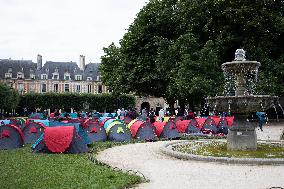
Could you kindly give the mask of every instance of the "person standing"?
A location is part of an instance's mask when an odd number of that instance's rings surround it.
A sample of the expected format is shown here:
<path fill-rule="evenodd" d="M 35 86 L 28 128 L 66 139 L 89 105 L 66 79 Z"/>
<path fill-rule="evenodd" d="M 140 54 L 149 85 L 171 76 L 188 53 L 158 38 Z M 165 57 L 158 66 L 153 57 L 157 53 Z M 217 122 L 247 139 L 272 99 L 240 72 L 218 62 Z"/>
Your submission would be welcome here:
<path fill-rule="evenodd" d="M 150 122 L 153 123 L 155 122 L 155 111 L 153 109 L 152 107 L 149 113 Z"/>
<path fill-rule="evenodd" d="M 126 112 L 125 112 L 124 108 L 122 108 L 120 114 L 120 119 L 123 120 L 124 120 L 125 116 L 126 116 Z"/>
<path fill-rule="evenodd" d="M 163 122 L 164 120 L 164 111 L 162 107 L 159 112 L 159 118 L 160 122 Z"/>
<path fill-rule="evenodd" d="M 145 107 L 144 109 L 142 109 L 141 119 L 144 121 L 146 121 L 148 116 L 147 113 L 147 111 Z"/>
<path fill-rule="evenodd" d="M 187 115 L 187 120 L 190 120 L 195 118 L 195 116 L 192 110 L 190 110 Z"/>

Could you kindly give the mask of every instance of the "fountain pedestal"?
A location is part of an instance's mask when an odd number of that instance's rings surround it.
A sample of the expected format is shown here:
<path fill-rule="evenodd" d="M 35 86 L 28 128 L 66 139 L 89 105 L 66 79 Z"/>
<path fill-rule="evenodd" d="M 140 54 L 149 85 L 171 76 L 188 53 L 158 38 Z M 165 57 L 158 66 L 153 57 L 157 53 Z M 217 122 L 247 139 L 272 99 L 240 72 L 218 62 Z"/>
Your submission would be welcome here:
<path fill-rule="evenodd" d="M 249 122 L 246 115 L 236 115 L 235 118 L 235 123 L 233 127 L 229 129 L 229 132 L 227 138 L 227 149 L 230 150 L 256 150 L 257 148 L 257 137 L 255 129 L 256 123 Z"/>
<path fill-rule="evenodd" d="M 222 96 L 210 97 L 206 98 L 209 107 L 213 107 L 217 111 L 226 112 L 228 111 L 234 114 L 235 118 L 233 127 L 229 129 L 229 132 L 227 138 L 227 146 L 228 150 L 257 150 L 257 137 L 255 129 L 257 123 L 247 122 L 247 115 L 251 112 L 264 111 L 272 107 L 275 102 L 279 100 L 277 96 L 263 95 L 254 95 L 251 87 L 257 80 L 258 69 L 260 65 L 260 63 L 256 61 L 249 61 L 245 59 L 245 51 L 242 49 L 237 49 L 235 55 L 235 60 L 231 62 L 227 62 L 222 64 L 222 69 L 224 73 L 225 79 L 229 80 L 233 80 L 235 84 L 234 87 L 227 88 L 226 91 L 230 91 L 230 88 L 234 89 L 235 86 L 235 92 L 234 96 L 227 96 L 230 94 L 226 94 L 226 96 Z"/>

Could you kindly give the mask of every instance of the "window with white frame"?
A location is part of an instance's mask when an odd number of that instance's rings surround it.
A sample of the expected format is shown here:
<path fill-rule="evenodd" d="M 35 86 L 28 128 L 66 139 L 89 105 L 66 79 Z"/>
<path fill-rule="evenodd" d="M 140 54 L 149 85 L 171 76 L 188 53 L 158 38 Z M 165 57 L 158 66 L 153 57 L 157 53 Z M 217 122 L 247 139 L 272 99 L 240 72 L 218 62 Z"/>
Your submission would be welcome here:
<path fill-rule="evenodd" d="M 5 73 L 5 78 L 12 78 L 12 73 Z"/>
<path fill-rule="evenodd" d="M 70 85 L 69 84 L 65 84 L 64 86 L 64 90 L 65 92 L 69 92 L 70 90 Z"/>
<path fill-rule="evenodd" d="M 80 81 L 78 80 L 82 80 L 82 75 L 75 75 L 75 80 Z"/>
<path fill-rule="evenodd" d="M 108 92 L 111 93 L 113 92 L 112 88 L 108 88 Z"/>
<path fill-rule="evenodd" d="M 98 85 L 98 93 L 102 93 L 102 85 Z"/>
<path fill-rule="evenodd" d="M 53 90 L 54 92 L 58 92 L 59 85 L 58 84 L 54 84 L 53 86 Z"/>
<path fill-rule="evenodd" d="M 100 75 L 97 76 L 97 81 L 100 81 Z"/>
<path fill-rule="evenodd" d="M 24 74 L 22 72 L 18 72 L 17 75 L 18 80 L 19 79 L 23 79 L 24 78 Z"/>
<path fill-rule="evenodd" d="M 23 92 L 24 88 L 24 84 L 23 83 L 19 83 L 18 86 L 18 90 L 19 92 Z"/>
<path fill-rule="evenodd" d="M 42 80 L 46 80 L 47 78 L 47 74 L 41 74 L 41 78 Z"/>
<path fill-rule="evenodd" d="M 56 80 L 60 79 L 59 78 L 59 74 L 57 73 L 53 73 L 53 78 L 51 79 Z"/>
<path fill-rule="evenodd" d="M 30 79 L 35 79 L 35 74 L 34 73 L 30 73 Z"/>
<path fill-rule="evenodd" d="M 76 85 L 76 92 L 79 93 L 81 92 L 81 85 Z"/>
<path fill-rule="evenodd" d="M 88 84 L 88 93 L 92 93 L 92 85 L 90 84 Z"/>
<path fill-rule="evenodd" d="M 29 91 L 31 92 L 35 92 L 35 84 L 34 83 L 30 83 L 29 86 Z"/>
<path fill-rule="evenodd" d="M 87 77 L 87 81 L 92 81 L 92 77 Z"/>
<path fill-rule="evenodd" d="M 41 86 L 41 92 L 43 93 L 47 92 L 47 85 L 44 83 L 42 83 Z"/>
<path fill-rule="evenodd" d="M 65 81 L 66 80 L 70 80 L 70 73 L 65 73 L 64 76 Z"/>

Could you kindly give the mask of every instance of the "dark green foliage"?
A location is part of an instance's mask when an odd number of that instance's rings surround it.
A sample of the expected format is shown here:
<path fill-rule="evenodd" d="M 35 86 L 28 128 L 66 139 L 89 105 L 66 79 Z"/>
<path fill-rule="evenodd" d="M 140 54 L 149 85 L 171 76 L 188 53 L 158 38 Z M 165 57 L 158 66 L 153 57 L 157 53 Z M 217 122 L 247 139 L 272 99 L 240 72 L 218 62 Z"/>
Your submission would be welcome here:
<path fill-rule="evenodd" d="M 2 83 L 0 83 L 0 109 L 12 109 L 16 108 L 19 102 L 19 95 L 17 91 L 13 89 L 12 89 L 6 85 Z"/>
<path fill-rule="evenodd" d="M 260 0 L 247 1 L 243 0 L 230 1 L 220 0 L 152 0 L 139 12 L 135 20 L 121 40 L 119 46 L 111 44 L 108 48 L 104 48 L 105 54 L 102 58 L 101 70 L 105 83 L 113 89 L 115 93 L 133 92 L 140 95 L 151 95 L 159 97 L 165 97 L 168 102 L 172 103 L 177 100 L 193 104 L 199 103 L 208 95 L 222 94 L 224 84 L 224 80 L 220 64 L 234 59 L 234 53 L 237 48 L 244 48 L 247 52 L 247 59 L 261 62 L 259 81 L 257 90 L 258 94 L 273 94 L 281 96 L 284 94 L 284 16 L 284 1 Z"/>
<path fill-rule="evenodd" d="M 29 93 L 21 96 L 20 105 L 21 108 L 35 109 L 36 108 L 49 109 L 47 108 L 68 109 L 73 108 L 77 110 L 81 110 L 85 109 L 84 104 L 87 104 L 89 110 L 96 110 L 102 112 L 105 110 L 111 112 L 116 109 L 124 107 L 124 108 L 133 107 L 135 106 L 135 100 L 134 96 L 128 95 L 120 95 L 116 96 L 112 94 L 99 94 L 95 95 L 91 94 L 86 94 L 64 93 L 46 93 L 42 94 L 34 93 Z"/>

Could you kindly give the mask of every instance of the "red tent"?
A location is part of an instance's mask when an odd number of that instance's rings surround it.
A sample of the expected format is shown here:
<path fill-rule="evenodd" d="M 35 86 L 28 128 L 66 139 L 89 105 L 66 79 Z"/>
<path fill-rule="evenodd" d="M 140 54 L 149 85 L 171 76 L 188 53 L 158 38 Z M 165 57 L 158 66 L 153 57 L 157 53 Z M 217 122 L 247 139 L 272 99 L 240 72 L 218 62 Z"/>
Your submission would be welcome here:
<path fill-rule="evenodd" d="M 218 125 L 221 119 L 219 116 L 212 116 L 210 117 L 213 121 L 214 119 L 215 124 Z"/>
<path fill-rule="evenodd" d="M 234 118 L 234 117 L 235 116 L 229 116 L 231 117 L 226 117 L 227 123 L 230 128 L 233 124 Z"/>
<path fill-rule="evenodd" d="M 86 142 L 85 144 L 84 138 L 77 133 L 76 128 L 77 127 L 71 126 L 57 126 L 55 127 L 45 127 L 43 137 L 36 141 L 33 146 L 33 151 L 36 152 L 43 152 L 64 153 L 81 153 L 88 152 L 88 148 Z"/>
<path fill-rule="evenodd" d="M 205 122 L 207 118 L 199 117 L 200 118 L 195 118 L 196 122 L 197 121 L 199 129 L 200 128 L 202 128 L 204 123 Z"/>
<path fill-rule="evenodd" d="M 61 153 L 63 152 L 69 147 L 72 140 L 73 135 L 75 131 L 74 132 L 75 127 L 71 126 L 60 126 L 56 127 L 46 127 L 44 133 L 44 140 L 47 147 L 51 152 L 57 153 Z"/>
<path fill-rule="evenodd" d="M 166 122 L 155 121 L 153 124 L 153 125 L 156 129 L 156 133 L 159 138 L 161 134 L 165 125 L 168 123 Z"/>
<path fill-rule="evenodd" d="M 188 126 L 191 122 L 191 120 L 178 120 L 177 122 L 176 120 L 176 124 L 177 130 L 181 133 L 185 133 L 186 130 Z"/>
<path fill-rule="evenodd" d="M 135 137 L 138 130 L 144 123 L 143 121 L 138 120 L 134 122 L 130 127 L 131 132 L 133 139 Z"/>

